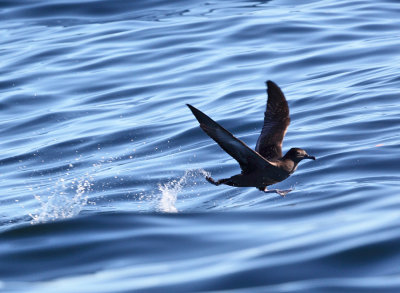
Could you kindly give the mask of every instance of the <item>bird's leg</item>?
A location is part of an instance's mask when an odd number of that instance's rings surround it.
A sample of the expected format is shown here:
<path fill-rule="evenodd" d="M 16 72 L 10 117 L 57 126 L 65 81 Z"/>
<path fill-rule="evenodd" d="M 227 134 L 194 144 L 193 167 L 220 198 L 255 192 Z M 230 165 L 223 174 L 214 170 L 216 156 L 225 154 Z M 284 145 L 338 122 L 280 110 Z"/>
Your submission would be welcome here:
<path fill-rule="evenodd" d="M 217 181 L 216 181 L 212 178 L 208 176 L 205 177 L 208 182 L 214 185 L 219 186 L 217 185 L 223 184 L 228 181 L 230 180 L 228 179 L 221 179 Z"/>
<path fill-rule="evenodd" d="M 220 185 L 212 178 L 208 176 L 206 176 L 205 179 L 210 183 L 214 185 L 218 185 L 216 186 Z"/>
<path fill-rule="evenodd" d="M 263 191 L 266 193 L 276 193 L 282 196 L 283 197 L 291 191 L 293 190 L 291 189 L 286 190 L 282 190 L 274 189 L 268 190 L 266 186 L 265 189 Z"/>

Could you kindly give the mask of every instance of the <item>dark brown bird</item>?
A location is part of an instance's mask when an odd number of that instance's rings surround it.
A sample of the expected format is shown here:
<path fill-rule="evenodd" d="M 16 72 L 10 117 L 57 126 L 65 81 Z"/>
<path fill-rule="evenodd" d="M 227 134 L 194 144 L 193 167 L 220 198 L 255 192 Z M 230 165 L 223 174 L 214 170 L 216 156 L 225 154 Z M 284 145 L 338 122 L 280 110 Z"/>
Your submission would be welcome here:
<path fill-rule="evenodd" d="M 255 187 L 264 192 L 275 192 L 283 196 L 292 190 L 268 190 L 267 186 L 280 182 L 289 177 L 296 169 L 300 161 L 304 159 L 310 159 L 315 160 L 316 158 L 307 154 L 305 150 L 298 148 L 292 148 L 282 157 L 282 142 L 288 127 L 290 123 L 289 110 L 287 102 L 280 88 L 273 81 L 266 81 L 268 98 L 264 119 L 264 123 L 254 151 L 244 143 L 201 111 L 188 104 L 187 105 L 199 122 L 201 127 L 211 138 L 217 142 L 219 146 L 239 163 L 242 173 L 228 178 L 216 181 L 210 177 L 206 177 L 207 181 L 215 185 L 224 184 L 237 187 Z"/>

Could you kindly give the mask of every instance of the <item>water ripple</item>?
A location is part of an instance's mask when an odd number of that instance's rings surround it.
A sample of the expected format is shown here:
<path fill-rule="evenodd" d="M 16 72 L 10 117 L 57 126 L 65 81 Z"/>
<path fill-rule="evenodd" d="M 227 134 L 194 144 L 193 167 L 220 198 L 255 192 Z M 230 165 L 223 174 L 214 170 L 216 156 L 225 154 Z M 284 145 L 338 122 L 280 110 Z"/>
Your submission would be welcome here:
<path fill-rule="evenodd" d="M 91 292 L 123 292 L 137 290 L 156 292 L 232 291 L 237 292 L 335 292 L 398 292 L 398 280 L 398 191 L 399 102 L 399 4 L 395 1 L 297 1 L 204 1 L 189 3 L 162 0 L 140 1 L 10 1 L 0 1 L 1 14 L 0 107 L 1 111 L 0 174 L 1 204 L 0 289 L 17 292 L 68 290 Z M 249 188 L 215 187 L 203 180 L 206 172 L 219 179 L 241 172 L 236 162 L 203 133 L 185 104 L 190 103 L 207 113 L 250 146 L 254 147 L 261 128 L 266 99 L 264 81 L 272 79 L 281 86 L 289 102 L 292 120 L 283 148 L 301 147 L 317 157 L 316 162 L 302 162 L 295 174 L 275 187 L 295 189 L 284 198 Z"/>

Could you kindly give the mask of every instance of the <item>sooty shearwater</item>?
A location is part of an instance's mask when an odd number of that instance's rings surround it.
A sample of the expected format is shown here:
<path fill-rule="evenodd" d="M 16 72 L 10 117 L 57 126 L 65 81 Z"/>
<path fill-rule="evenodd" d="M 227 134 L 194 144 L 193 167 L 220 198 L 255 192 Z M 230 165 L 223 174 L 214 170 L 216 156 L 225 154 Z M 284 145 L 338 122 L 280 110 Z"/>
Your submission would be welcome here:
<path fill-rule="evenodd" d="M 290 122 L 289 107 L 284 95 L 279 87 L 273 81 L 266 81 L 267 89 L 268 99 L 264 116 L 264 123 L 254 151 L 244 143 L 201 111 L 188 104 L 187 105 L 195 116 L 204 132 L 217 142 L 219 146 L 239 163 L 242 173 L 228 178 L 216 181 L 210 177 L 206 177 L 207 181 L 215 185 L 225 184 L 236 187 L 255 187 L 264 192 L 274 192 L 284 196 L 292 190 L 277 190 L 279 189 L 268 190 L 267 186 L 280 182 L 289 177 L 296 169 L 300 161 L 304 159 L 311 159 L 315 161 L 316 157 L 308 155 L 306 151 L 300 148 L 292 148 L 282 157 L 282 142 Z"/>

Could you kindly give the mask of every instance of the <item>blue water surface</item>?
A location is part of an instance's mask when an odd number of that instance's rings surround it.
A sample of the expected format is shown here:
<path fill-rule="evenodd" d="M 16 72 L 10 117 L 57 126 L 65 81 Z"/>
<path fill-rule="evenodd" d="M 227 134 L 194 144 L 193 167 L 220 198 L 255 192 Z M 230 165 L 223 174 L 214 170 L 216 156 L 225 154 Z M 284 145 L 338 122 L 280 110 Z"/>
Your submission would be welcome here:
<path fill-rule="evenodd" d="M 194 1 L 170 0 L 129 1 L 117 0 L 49 1 L 0 0 L 0 291 L 5 292 L 378 292 L 400 292 L 400 158 L 400 2 L 357 0 Z M 283 145 L 284 153 L 291 147 L 301 147 L 317 157 L 316 161 L 303 161 L 294 175 L 273 187 L 294 190 L 285 197 L 248 188 L 216 187 L 206 182 L 204 177 L 226 178 L 240 172 L 238 164 L 204 133 L 185 104 L 190 103 L 206 113 L 253 148 L 261 129 L 266 100 L 265 80 L 273 80 L 283 89 L 290 107 L 292 120 Z"/>

